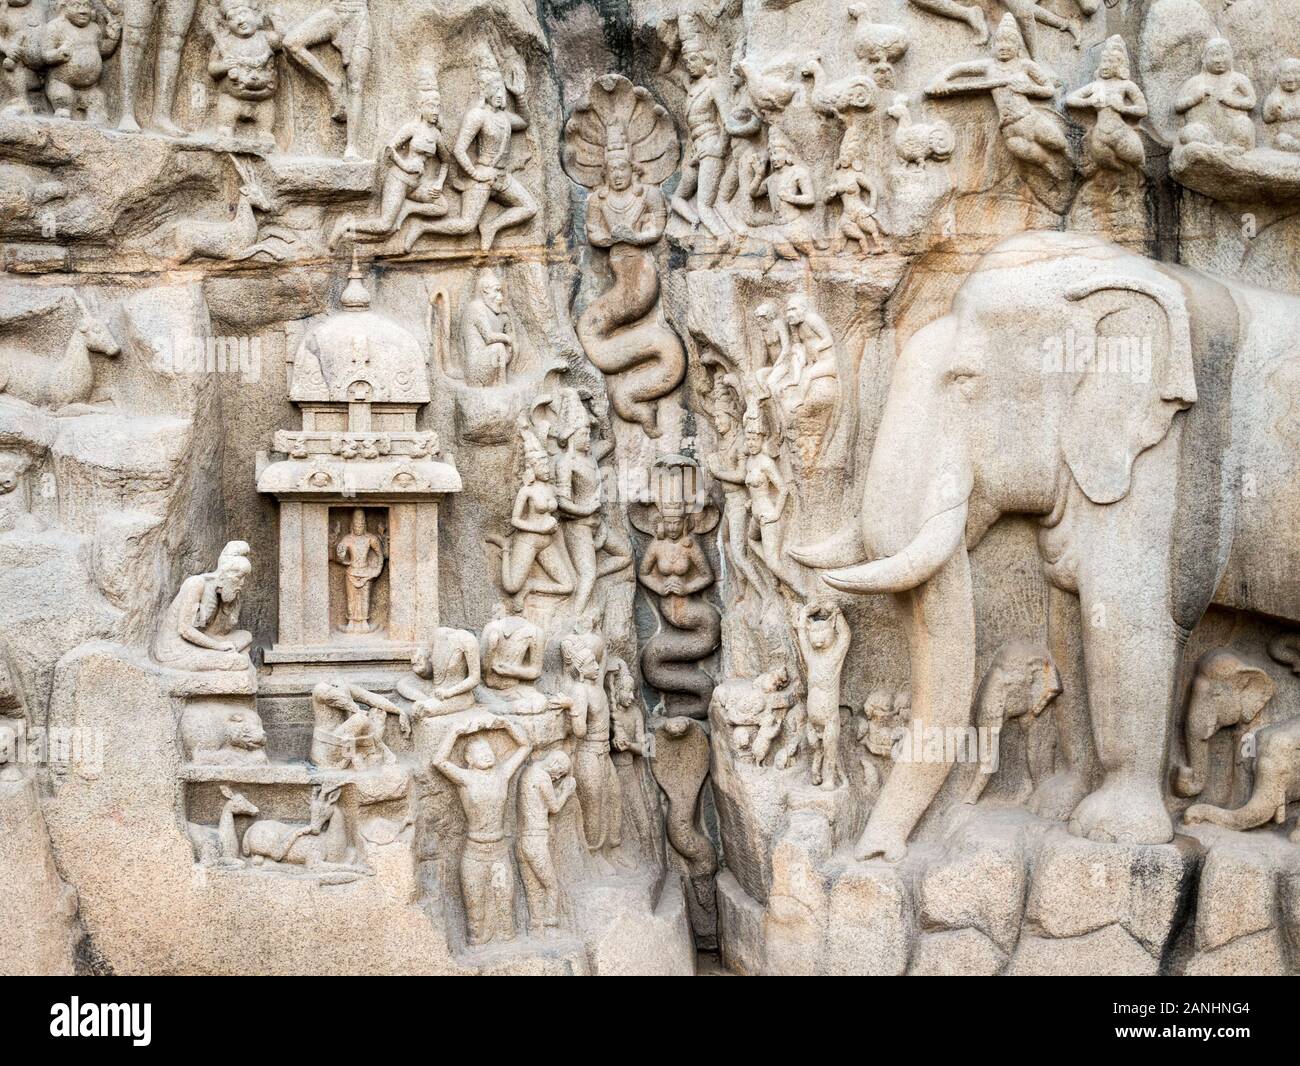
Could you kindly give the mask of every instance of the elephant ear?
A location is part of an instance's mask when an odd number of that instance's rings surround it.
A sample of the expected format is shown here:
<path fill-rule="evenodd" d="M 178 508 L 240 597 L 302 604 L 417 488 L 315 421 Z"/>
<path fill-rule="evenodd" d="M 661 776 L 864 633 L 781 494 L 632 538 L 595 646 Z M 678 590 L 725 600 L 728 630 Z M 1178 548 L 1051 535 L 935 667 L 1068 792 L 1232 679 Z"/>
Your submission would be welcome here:
<path fill-rule="evenodd" d="M 1096 277 L 1065 292 L 1066 299 L 1090 309 L 1093 323 L 1092 337 L 1075 338 L 1075 375 L 1061 430 L 1062 452 L 1071 473 L 1090 501 L 1110 504 L 1124 497 L 1129 490 L 1133 464 L 1139 454 L 1163 440 L 1176 413 L 1191 406 L 1197 399 L 1192 357 L 1189 319 L 1182 290 L 1174 285 L 1127 277 Z M 1089 365 L 1078 365 L 1089 344 L 1095 341 L 1095 352 Z"/>
<path fill-rule="evenodd" d="M 1260 667 L 1248 666 L 1240 670 L 1231 680 L 1234 695 L 1236 699 L 1239 713 L 1237 720 L 1243 724 L 1252 722 L 1262 709 L 1266 706 L 1276 693 L 1276 685 L 1267 672 Z"/>

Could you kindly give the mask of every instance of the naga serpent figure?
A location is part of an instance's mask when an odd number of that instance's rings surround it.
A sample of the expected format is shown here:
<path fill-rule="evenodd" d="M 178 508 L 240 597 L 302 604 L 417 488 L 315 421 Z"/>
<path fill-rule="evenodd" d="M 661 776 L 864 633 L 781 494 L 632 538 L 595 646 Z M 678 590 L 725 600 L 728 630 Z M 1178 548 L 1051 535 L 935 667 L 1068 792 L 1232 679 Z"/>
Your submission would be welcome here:
<path fill-rule="evenodd" d="M 621 419 L 640 425 L 649 437 L 661 436 L 657 402 L 677 389 L 685 377 L 686 357 L 680 338 L 657 318 L 660 284 L 652 248 L 662 238 L 667 220 L 667 205 L 658 184 L 674 171 L 680 153 L 670 116 L 651 100 L 647 91 L 614 74 L 600 79 L 566 122 L 564 161 L 569 176 L 594 192 L 587 202 L 586 235 L 593 247 L 607 249 L 613 285 L 590 303 L 577 319 L 576 333 L 589 359 L 604 375 L 612 407 Z M 630 142 L 629 130 L 643 132 Z"/>
<path fill-rule="evenodd" d="M 662 627 L 643 647 L 641 665 L 644 679 L 663 694 L 668 714 L 705 719 L 715 682 L 698 664 L 716 651 L 721 642 L 721 615 L 702 595 L 717 579 L 697 536 L 712 531 L 720 517 L 710 503 L 699 508 L 683 489 L 687 473 L 699 475 L 694 461 L 676 454 L 660 459 L 656 466 L 665 472 L 655 504 L 648 507 L 651 519 L 634 507 L 633 523 L 653 538 L 645 550 L 638 573 L 641 584 L 657 597 Z"/>

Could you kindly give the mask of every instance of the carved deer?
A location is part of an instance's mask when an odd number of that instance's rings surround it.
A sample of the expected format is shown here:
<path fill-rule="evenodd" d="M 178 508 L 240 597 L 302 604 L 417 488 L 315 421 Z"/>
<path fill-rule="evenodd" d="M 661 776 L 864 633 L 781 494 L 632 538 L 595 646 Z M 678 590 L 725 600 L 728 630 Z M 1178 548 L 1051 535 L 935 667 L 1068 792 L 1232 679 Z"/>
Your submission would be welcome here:
<path fill-rule="evenodd" d="M 60 357 L 52 358 L 31 353 L 11 353 L 0 366 L 0 393 L 38 407 L 53 409 L 56 415 L 65 416 L 88 413 L 96 409 L 87 404 L 94 389 L 94 368 L 90 357 L 92 353 L 112 357 L 120 355 L 120 345 L 99 312 L 94 297 L 88 294 L 84 299 L 73 291 L 72 296 L 81 314 L 80 321 L 70 336 Z"/>
<path fill-rule="evenodd" d="M 255 211 L 270 211 L 273 205 L 250 168 L 233 155 L 227 154 L 241 180 L 235 214 L 231 219 L 221 221 L 182 219 L 170 224 L 164 234 L 164 248 L 169 242 L 176 261 L 183 263 L 195 258 L 230 259 L 238 258 L 256 243 L 259 227 Z"/>
<path fill-rule="evenodd" d="M 188 822 L 188 833 L 201 865 L 241 864 L 239 839 L 236 833 L 234 820 L 236 815 L 257 815 L 260 809 L 240 793 L 232 791 L 228 786 L 222 785 L 220 791 L 227 801 L 224 805 L 216 828 Z"/>
<path fill-rule="evenodd" d="M 304 866 L 309 869 L 331 869 L 352 868 L 356 867 L 356 853 L 349 843 L 344 813 L 336 804 L 343 786 L 339 785 L 327 790 L 322 785 L 313 792 L 308 825 L 300 825 L 269 819 L 263 819 L 253 823 L 245 832 L 242 843 L 242 853 L 259 866 L 266 861 Z"/>

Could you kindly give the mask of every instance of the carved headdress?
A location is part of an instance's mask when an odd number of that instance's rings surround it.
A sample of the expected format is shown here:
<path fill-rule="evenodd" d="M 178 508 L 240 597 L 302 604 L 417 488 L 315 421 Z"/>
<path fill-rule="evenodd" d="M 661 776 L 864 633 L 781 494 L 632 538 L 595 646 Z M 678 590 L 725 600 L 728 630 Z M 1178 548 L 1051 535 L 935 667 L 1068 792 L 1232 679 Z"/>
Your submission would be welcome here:
<path fill-rule="evenodd" d="M 1011 14 L 1007 12 L 1000 21 L 996 30 L 993 35 L 992 43 L 996 45 L 1000 41 L 1009 41 L 1015 45 L 1020 55 L 1027 55 L 1027 50 L 1023 36 L 1015 19 Z"/>
<path fill-rule="evenodd" d="M 595 189 L 604 184 L 607 157 L 613 153 L 623 153 L 645 183 L 657 186 L 673 174 L 680 158 L 680 148 L 672 119 L 644 87 L 636 86 L 620 75 L 609 74 L 597 79 L 574 109 L 564 126 L 562 164 L 572 180 L 588 189 Z"/>

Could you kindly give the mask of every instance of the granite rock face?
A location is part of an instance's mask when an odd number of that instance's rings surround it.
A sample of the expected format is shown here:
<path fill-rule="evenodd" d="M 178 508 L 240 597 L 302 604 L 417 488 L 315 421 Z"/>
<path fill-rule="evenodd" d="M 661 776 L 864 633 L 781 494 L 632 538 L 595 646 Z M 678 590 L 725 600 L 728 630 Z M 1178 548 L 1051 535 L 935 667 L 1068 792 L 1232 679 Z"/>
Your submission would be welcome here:
<path fill-rule="evenodd" d="M 14 0 L 0 13 L 0 864 L 16 934 L 0 944 L 0 973 L 692 974 L 701 948 L 739 974 L 1295 974 L 1300 933 L 1300 495 L 1300 355 L 1300 32 L 1286 0 L 1047 1 L 1019 6 L 925 0 L 509 5 L 498 0 L 164 3 Z"/>

